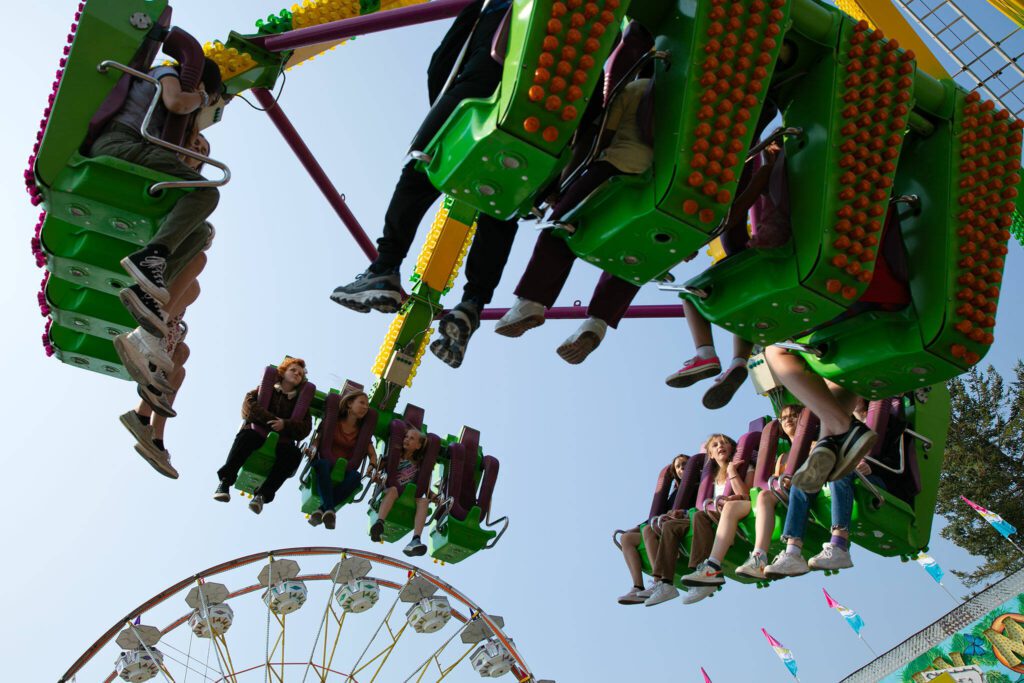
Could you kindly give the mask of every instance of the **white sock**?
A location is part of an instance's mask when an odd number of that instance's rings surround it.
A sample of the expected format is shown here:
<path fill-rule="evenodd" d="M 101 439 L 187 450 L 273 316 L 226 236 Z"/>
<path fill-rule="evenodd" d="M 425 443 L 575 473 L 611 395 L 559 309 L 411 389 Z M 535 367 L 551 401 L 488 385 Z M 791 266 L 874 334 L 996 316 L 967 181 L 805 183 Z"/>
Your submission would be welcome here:
<path fill-rule="evenodd" d="M 745 367 L 748 362 L 746 358 L 734 357 L 731 363 L 730 368 L 739 367 Z"/>
<path fill-rule="evenodd" d="M 753 553 L 754 556 L 758 556 L 762 558 L 767 558 L 767 553 L 766 551 L 756 547 Z"/>
<path fill-rule="evenodd" d="M 702 346 L 698 346 L 696 350 L 697 357 L 701 359 L 709 359 L 714 357 L 717 355 L 715 349 L 713 345 L 706 345 Z"/>
<path fill-rule="evenodd" d="M 786 548 L 786 553 L 790 555 L 800 555 L 802 548 L 794 544 L 789 544 Z"/>

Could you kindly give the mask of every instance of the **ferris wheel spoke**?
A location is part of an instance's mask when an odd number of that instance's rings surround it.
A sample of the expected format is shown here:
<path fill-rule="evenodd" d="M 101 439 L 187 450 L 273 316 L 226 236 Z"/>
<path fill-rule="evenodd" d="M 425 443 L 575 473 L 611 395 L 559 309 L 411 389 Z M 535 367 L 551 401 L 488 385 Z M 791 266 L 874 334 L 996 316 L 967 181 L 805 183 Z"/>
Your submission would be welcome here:
<path fill-rule="evenodd" d="M 163 646 L 181 655 L 184 659 L 179 659 L 175 657 L 165 654 L 165 658 L 175 662 L 185 669 L 184 683 L 188 680 L 188 673 L 192 672 L 200 676 L 207 681 L 215 681 L 219 679 L 216 677 L 217 671 L 202 661 L 198 658 L 191 655 L 191 638 L 189 645 L 189 651 L 184 651 L 174 645 L 165 638 L 161 641 Z"/>
<path fill-rule="evenodd" d="M 323 615 L 311 651 L 308 663 L 303 675 L 302 683 L 304 683 L 311 668 L 316 670 L 321 683 L 325 683 L 336 651 L 344 623 L 346 612 L 343 611 L 340 618 L 334 608 L 333 603 L 334 592 L 338 582 L 338 573 L 332 573 L 331 582 Z M 327 645 L 330 636 L 330 627 L 329 618 L 333 618 L 338 628 L 328 656 Z M 323 654 L 320 666 L 316 666 L 313 661 L 322 634 L 323 636 Z M 341 552 L 339 561 L 344 561 L 347 553 Z"/>
<path fill-rule="evenodd" d="M 461 627 L 438 648 L 419 666 L 405 679 L 403 683 L 408 683 L 418 672 L 420 676 L 416 678 L 416 683 L 420 683 L 428 670 L 431 661 L 435 662 L 441 676 L 438 680 L 442 680 L 452 670 L 472 651 L 473 646 L 464 654 L 457 659 L 455 663 L 446 668 L 443 668 L 439 658 L 441 654 L 454 638 L 461 635 L 469 624 L 472 623 L 473 619 L 468 619 L 463 623 Z"/>

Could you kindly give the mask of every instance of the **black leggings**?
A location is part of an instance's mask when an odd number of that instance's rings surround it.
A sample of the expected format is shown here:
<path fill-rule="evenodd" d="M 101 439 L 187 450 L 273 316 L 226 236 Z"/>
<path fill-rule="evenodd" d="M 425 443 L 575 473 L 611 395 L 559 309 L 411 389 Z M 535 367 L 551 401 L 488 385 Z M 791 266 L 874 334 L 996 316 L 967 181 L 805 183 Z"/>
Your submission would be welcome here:
<path fill-rule="evenodd" d="M 272 502 L 279 487 L 295 472 L 302 458 L 299 448 L 291 441 L 280 437 L 275 452 L 275 461 L 265 481 L 253 493 L 262 495 L 266 503 Z M 217 472 L 219 479 L 229 485 L 234 484 L 239 471 L 249 457 L 266 442 L 266 438 L 251 428 L 243 428 L 236 436 L 225 463 Z"/>

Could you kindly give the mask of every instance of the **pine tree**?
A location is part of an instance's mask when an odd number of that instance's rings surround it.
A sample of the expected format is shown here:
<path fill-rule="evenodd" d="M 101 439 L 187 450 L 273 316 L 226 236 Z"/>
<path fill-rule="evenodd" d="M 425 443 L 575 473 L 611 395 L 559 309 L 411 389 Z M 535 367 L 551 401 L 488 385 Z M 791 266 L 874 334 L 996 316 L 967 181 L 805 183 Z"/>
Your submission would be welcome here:
<path fill-rule="evenodd" d="M 990 577 L 998 577 L 1024 567 L 1024 558 L 999 534 L 960 499 L 962 495 L 997 513 L 1018 529 L 1024 531 L 1024 378 L 1024 364 L 1019 359 L 1013 371 L 1014 379 L 1009 383 L 990 365 L 983 373 L 974 367 L 967 375 L 949 380 L 952 411 L 936 511 L 949 522 L 940 535 L 985 561 L 974 571 L 953 571 L 967 586 L 973 586 Z"/>

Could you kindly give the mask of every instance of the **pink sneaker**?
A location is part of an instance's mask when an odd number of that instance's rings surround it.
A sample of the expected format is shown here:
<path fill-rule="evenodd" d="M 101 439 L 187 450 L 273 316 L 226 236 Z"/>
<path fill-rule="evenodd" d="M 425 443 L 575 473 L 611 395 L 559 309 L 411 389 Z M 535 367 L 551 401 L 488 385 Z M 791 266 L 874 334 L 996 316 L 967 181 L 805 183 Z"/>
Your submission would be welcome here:
<path fill-rule="evenodd" d="M 721 365 L 717 355 L 706 359 L 696 356 L 689 360 L 678 370 L 667 377 L 665 383 L 669 386 L 675 388 L 685 388 L 703 379 L 716 376 L 721 372 Z"/>

